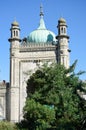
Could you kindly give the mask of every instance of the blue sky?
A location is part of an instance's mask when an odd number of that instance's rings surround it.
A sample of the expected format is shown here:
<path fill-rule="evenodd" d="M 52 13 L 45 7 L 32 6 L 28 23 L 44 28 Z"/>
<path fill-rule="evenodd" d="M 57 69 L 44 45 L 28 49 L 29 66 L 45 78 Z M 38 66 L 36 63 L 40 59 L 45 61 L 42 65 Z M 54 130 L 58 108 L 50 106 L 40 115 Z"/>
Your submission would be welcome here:
<path fill-rule="evenodd" d="M 80 70 L 85 70 L 86 72 L 86 57 L 85 59 L 86 53 L 86 0 L 1 0 L 0 3 L 0 80 L 4 80 L 9 81 L 9 69 L 10 57 L 9 53 L 10 43 L 8 42 L 8 38 L 10 38 L 10 31 L 11 23 L 16 19 L 17 22 L 18 20 L 21 30 L 21 39 L 26 36 L 28 36 L 31 31 L 35 30 L 38 26 L 40 17 L 39 18 L 40 9 L 40 5 L 42 2 L 44 13 L 44 18 L 47 29 L 51 30 L 52 31 L 57 35 L 58 34 L 57 29 L 57 28 L 58 19 L 61 17 L 65 18 L 67 22 L 68 28 L 68 35 L 70 36 L 70 40 L 69 45 L 70 49 L 72 50 L 70 56 L 70 64 L 72 64 L 77 58 L 78 62 L 76 68 L 76 72 L 78 72 Z M 86 79 L 86 74 L 85 74 L 80 77 L 80 78 L 84 80 Z"/>

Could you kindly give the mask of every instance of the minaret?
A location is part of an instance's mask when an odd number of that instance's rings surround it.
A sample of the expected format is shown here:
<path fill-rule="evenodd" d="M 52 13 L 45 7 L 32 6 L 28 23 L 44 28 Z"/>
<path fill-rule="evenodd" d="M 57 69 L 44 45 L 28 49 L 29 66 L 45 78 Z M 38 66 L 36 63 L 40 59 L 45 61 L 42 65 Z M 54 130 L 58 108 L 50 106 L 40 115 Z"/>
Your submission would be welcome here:
<path fill-rule="evenodd" d="M 58 29 L 58 36 L 56 36 L 56 38 L 58 42 L 57 47 L 58 45 L 57 49 L 58 47 L 58 52 L 57 56 L 58 58 L 57 59 L 58 63 L 62 64 L 63 65 L 67 68 L 69 68 L 69 61 L 70 63 L 69 54 L 69 50 L 70 52 L 68 45 L 69 36 L 67 34 L 67 25 L 65 19 L 61 18 L 58 20 L 58 27 L 57 25 Z"/>
<path fill-rule="evenodd" d="M 20 40 L 21 42 L 20 37 L 20 30 L 18 22 L 14 21 L 11 25 L 11 30 L 10 28 L 11 34 L 11 38 L 8 39 L 10 43 L 10 83 L 9 98 L 10 96 L 8 103 L 9 103 L 8 118 L 7 116 L 8 120 L 10 120 L 12 122 L 18 122 L 19 120 L 19 116 L 18 118 L 19 112 L 19 81 L 18 83 L 19 79 L 19 52 Z"/>
<path fill-rule="evenodd" d="M 7 39 L 9 40 L 10 43 L 11 41 L 12 46 L 19 45 L 20 39 L 20 30 L 18 22 L 14 21 L 11 25 L 11 30 L 10 28 L 11 34 L 11 38 Z M 15 43 L 15 41 L 16 41 L 16 42 Z"/>

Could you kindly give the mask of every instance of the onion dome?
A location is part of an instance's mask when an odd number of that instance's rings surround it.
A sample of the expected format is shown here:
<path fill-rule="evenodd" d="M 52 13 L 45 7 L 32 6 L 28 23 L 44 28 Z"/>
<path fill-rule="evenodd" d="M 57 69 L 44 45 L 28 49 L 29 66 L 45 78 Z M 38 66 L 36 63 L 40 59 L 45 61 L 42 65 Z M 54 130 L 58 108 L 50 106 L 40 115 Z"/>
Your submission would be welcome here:
<path fill-rule="evenodd" d="M 60 18 L 58 21 L 59 25 L 66 25 L 66 20 L 64 18 Z"/>
<path fill-rule="evenodd" d="M 51 31 L 46 29 L 45 23 L 43 18 L 44 14 L 43 15 L 42 5 L 40 8 L 40 20 L 39 27 L 37 29 L 30 33 L 30 34 L 27 38 L 28 43 L 29 42 L 38 43 L 45 43 L 49 42 L 56 41 L 55 36 L 55 34 Z"/>
<path fill-rule="evenodd" d="M 12 24 L 12 26 L 19 26 L 19 23 L 16 21 L 15 20 Z"/>

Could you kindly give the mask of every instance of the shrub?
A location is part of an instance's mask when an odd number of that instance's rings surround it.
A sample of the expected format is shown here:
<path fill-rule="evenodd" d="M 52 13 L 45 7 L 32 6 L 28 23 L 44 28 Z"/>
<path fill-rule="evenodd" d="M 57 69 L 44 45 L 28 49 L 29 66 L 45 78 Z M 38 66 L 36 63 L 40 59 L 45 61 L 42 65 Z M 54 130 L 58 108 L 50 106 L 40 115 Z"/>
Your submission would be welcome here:
<path fill-rule="evenodd" d="M 5 121 L 1 121 L 0 124 L 0 130 L 18 130 L 16 125 L 10 122 Z"/>

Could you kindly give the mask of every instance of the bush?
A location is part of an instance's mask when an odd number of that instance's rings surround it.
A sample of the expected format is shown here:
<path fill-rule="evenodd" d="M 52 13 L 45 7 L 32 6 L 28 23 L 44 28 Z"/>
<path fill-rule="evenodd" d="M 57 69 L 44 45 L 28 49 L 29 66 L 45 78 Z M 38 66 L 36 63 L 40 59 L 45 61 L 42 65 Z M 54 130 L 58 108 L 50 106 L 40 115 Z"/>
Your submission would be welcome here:
<path fill-rule="evenodd" d="M 0 124 L 0 130 L 18 130 L 16 125 L 12 123 L 5 121 L 1 121 Z"/>

